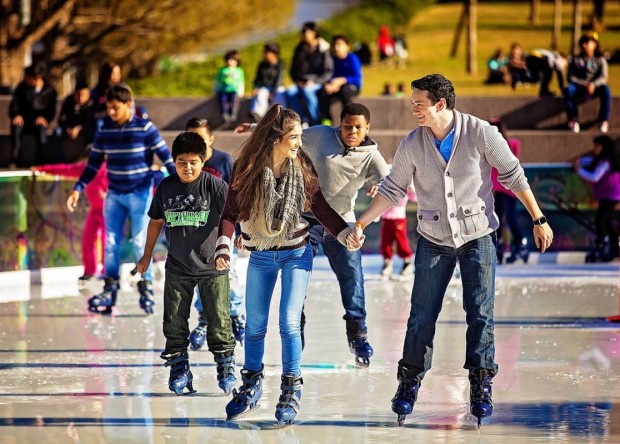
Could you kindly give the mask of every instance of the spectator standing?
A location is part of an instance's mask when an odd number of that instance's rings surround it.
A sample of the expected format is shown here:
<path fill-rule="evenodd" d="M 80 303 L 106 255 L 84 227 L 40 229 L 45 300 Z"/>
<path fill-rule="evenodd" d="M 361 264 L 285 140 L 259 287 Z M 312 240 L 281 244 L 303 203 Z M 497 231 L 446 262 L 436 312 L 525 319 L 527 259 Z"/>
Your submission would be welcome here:
<path fill-rule="evenodd" d="M 399 201 L 396 205 L 386 210 L 381 216 L 380 237 L 380 252 L 384 260 L 381 273 L 384 278 L 391 277 L 393 270 L 393 245 L 396 244 L 396 252 L 403 260 L 403 265 L 400 271 L 400 276 L 405 279 L 413 276 L 413 252 L 409 244 L 407 229 L 407 223 L 406 206 L 409 201 L 416 202 L 416 196 L 412 184 L 407 191 L 407 196 Z"/>
<path fill-rule="evenodd" d="M 549 85 L 555 73 L 558 84 L 561 94 L 564 92 L 565 76 L 567 65 L 567 60 L 563 55 L 555 51 L 544 49 L 533 49 L 526 57 L 526 63 L 533 82 L 540 81 L 539 97 L 553 97 L 554 93 L 549 90 Z"/>
<path fill-rule="evenodd" d="M 379 55 L 379 60 L 382 61 L 387 59 L 391 57 L 395 54 L 395 43 L 393 38 L 391 37 L 389 27 L 384 24 L 380 26 L 378 35 L 377 40 L 377 47 Z"/>
<path fill-rule="evenodd" d="M 214 89 L 218 99 L 222 119 L 226 122 L 235 121 L 237 117 L 239 97 L 244 96 L 245 86 L 245 81 L 244 72 L 240 65 L 240 58 L 238 50 L 228 50 L 224 56 L 224 66 L 220 67 L 216 75 Z"/>

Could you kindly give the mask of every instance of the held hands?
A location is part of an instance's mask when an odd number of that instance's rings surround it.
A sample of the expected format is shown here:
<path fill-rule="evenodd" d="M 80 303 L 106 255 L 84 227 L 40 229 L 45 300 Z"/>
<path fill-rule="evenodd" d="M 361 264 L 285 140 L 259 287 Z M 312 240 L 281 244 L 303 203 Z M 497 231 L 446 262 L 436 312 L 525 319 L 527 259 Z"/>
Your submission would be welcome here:
<path fill-rule="evenodd" d="M 545 223 L 541 225 L 534 225 L 533 231 L 533 235 L 537 249 L 542 253 L 549 248 L 553 240 L 553 233 L 549 223 Z"/>

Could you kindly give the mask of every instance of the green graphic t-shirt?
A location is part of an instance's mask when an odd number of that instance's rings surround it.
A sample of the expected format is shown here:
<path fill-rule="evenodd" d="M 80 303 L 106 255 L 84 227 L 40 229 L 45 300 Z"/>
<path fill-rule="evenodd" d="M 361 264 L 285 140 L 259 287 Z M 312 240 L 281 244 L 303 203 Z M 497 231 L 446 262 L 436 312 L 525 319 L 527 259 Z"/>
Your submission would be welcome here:
<path fill-rule="evenodd" d="M 148 215 L 153 219 L 165 221 L 165 233 L 168 244 L 168 254 L 166 262 L 166 269 L 172 273 L 182 276 L 201 277 L 215 276 L 227 273 L 216 270 L 213 258 L 215 250 L 219 220 L 228 190 L 228 186 L 224 181 L 204 171 L 195 181 L 189 184 L 181 182 L 176 174 L 167 177 L 159 185 L 155 193 Z"/>

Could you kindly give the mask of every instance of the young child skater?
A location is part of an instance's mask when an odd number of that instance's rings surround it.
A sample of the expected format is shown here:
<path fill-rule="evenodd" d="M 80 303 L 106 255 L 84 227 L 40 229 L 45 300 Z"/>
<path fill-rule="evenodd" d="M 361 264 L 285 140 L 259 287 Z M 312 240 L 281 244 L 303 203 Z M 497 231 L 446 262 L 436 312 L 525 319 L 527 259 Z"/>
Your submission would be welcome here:
<path fill-rule="evenodd" d="M 299 410 L 303 382 L 300 369 L 301 353 L 300 318 L 312 266 L 312 249 L 309 243 L 308 224 L 301 216 L 301 212 L 310 210 L 333 236 L 353 250 L 359 249 L 362 244 L 353 238 L 351 228 L 327 203 L 319 187 L 318 178 L 307 155 L 301 149 L 302 126 L 299 114 L 275 104 L 271 107 L 243 146 L 234 167 L 230 189 L 219 225 L 219 236 L 215 256 L 218 270 L 227 270 L 230 266 L 231 244 L 236 222 L 240 223 L 244 246 L 250 253 L 247 276 L 246 301 L 247 314 L 244 367 L 241 371 L 242 383 L 238 391 L 233 389 L 233 398 L 226 407 L 227 419 L 233 419 L 255 408 L 262 394 L 264 341 L 267 329 L 270 302 L 278 274 L 281 273 L 282 288 L 279 317 L 283 367 L 281 393 L 275 414 L 278 424 L 291 424 Z"/>
<path fill-rule="evenodd" d="M 85 188 L 85 192 L 89 205 L 89 209 L 84 223 L 81 241 L 81 254 L 84 270 L 83 275 L 78 278 L 78 287 L 82 289 L 86 288 L 88 282 L 102 271 L 98 257 L 103 260 L 105 252 L 105 227 L 103 210 L 105 197 L 108 189 L 108 181 L 105 163 L 104 161 L 95 177 Z M 79 178 L 86 166 L 85 159 L 74 163 L 66 164 L 52 164 L 32 167 L 32 170 L 72 178 Z"/>
<path fill-rule="evenodd" d="M 148 214 L 150 219 L 144 253 L 137 265 L 137 272 L 145 273 L 150 264 L 154 247 L 164 224 L 169 247 L 165 267 L 163 332 L 166 338 L 166 345 L 161 357 L 166 360 L 166 366 L 170 366 L 169 389 L 180 396 L 187 386 L 190 393 L 194 391 L 187 349 L 189 345 L 189 318 L 194 289 L 197 285 L 208 324 L 207 343 L 217 362 L 217 375 L 218 385 L 225 393 L 229 393 L 235 383 L 235 341 L 232 335 L 229 302 L 230 290 L 228 272 L 224 270 L 217 270 L 213 259 L 217 237 L 217 227 L 229 187 L 225 182 L 202 170 L 206 155 L 206 144 L 200 135 L 192 132 L 184 132 L 177 136 L 172 145 L 172 156 L 178 173 L 164 178 L 157 188 Z"/>

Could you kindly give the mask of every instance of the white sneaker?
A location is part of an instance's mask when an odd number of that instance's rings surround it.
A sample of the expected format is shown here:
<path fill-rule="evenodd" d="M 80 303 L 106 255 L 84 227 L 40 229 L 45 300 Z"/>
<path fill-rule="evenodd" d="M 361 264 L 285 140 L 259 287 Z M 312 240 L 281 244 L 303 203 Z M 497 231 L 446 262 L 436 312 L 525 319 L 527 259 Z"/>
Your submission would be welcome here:
<path fill-rule="evenodd" d="M 604 133 L 608 133 L 609 127 L 608 121 L 603 121 L 602 123 L 601 121 L 600 128 L 599 126 L 601 132 Z"/>
<path fill-rule="evenodd" d="M 381 276 L 385 277 L 389 277 L 392 274 L 393 270 L 393 264 L 391 260 L 387 259 L 385 259 L 383 264 L 381 272 Z"/>
<path fill-rule="evenodd" d="M 578 122 L 576 121 L 572 121 L 568 123 L 568 125 L 569 129 L 573 131 L 574 133 L 578 134 L 580 131 L 580 126 Z"/>
<path fill-rule="evenodd" d="M 408 278 L 413 276 L 413 274 L 414 266 L 412 261 L 405 261 L 403 265 L 403 267 L 400 272 L 400 276 L 403 278 Z"/>

